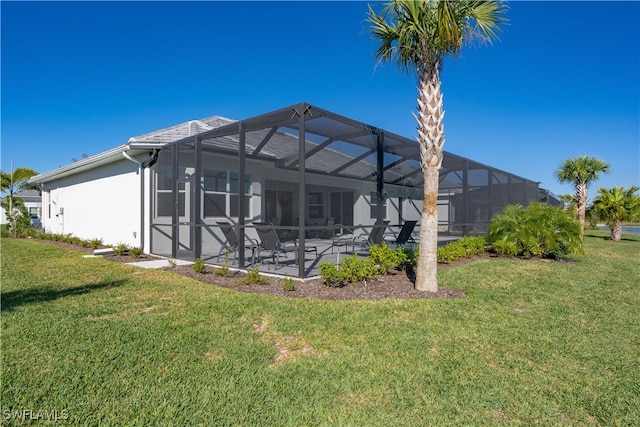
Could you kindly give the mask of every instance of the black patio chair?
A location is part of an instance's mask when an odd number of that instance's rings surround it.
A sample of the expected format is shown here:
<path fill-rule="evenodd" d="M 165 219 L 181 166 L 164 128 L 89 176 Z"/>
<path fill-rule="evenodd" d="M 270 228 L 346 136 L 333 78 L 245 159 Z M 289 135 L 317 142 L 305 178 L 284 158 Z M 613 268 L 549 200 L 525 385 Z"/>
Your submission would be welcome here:
<path fill-rule="evenodd" d="M 279 265 L 280 254 L 285 255 L 290 252 L 293 252 L 295 257 L 295 265 L 298 265 L 298 250 L 299 246 L 296 241 L 281 242 L 277 232 L 271 223 L 258 222 L 254 224 L 260 240 L 257 250 L 256 257 L 262 259 L 261 255 L 263 251 L 270 252 L 270 256 L 275 264 L 275 268 L 277 269 Z M 305 252 L 315 252 L 316 257 L 317 259 L 317 248 L 314 246 L 305 246 Z"/>
<path fill-rule="evenodd" d="M 316 232 L 315 233 L 315 237 L 323 239 L 328 239 L 333 237 L 334 232 L 335 218 L 331 217 L 327 217 L 326 221 L 324 226 L 325 228 Z"/>
<path fill-rule="evenodd" d="M 216 222 L 225 238 L 225 242 L 221 248 L 218 257 L 218 263 L 221 257 L 226 251 L 230 254 L 234 254 L 233 260 L 235 261 L 237 258 L 239 247 L 239 238 L 233 226 L 228 222 Z M 252 250 L 252 263 L 254 262 L 255 256 L 255 252 L 258 246 L 257 240 L 245 237 L 246 242 L 245 247 Z"/>
<path fill-rule="evenodd" d="M 384 234 L 386 228 L 390 221 L 384 221 L 383 224 L 378 224 L 374 225 L 372 231 L 367 236 L 361 235 L 353 238 L 353 250 L 355 253 L 355 247 L 359 246 L 363 249 L 367 249 L 372 246 L 381 244 L 383 242 Z"/>
<path fill-rule="evenodd" d="M 412 221 L 405 221 L 398 235 L 394 240 L 390 240 L 389 243 L 393 243 L 399 246 L 403 246 L 408 243 L 415 243 L 415 239 L 412 236 L 413 231 L 416 225 L 417 225 L 417 221 L 410 220 Z"/>

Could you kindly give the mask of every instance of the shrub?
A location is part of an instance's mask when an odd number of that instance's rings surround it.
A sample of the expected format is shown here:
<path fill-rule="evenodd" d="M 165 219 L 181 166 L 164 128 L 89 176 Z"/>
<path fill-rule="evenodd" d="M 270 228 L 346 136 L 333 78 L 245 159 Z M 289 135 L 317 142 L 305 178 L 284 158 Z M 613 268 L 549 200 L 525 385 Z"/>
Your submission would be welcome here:
<path fill-rule="evenodd" d="M 71 236 L 69 240 L 70 242 L 71 243 L 75 245 L 81 245 L 83 241 L 82 239 L 76 236 Z"/>
<path fill-rule="evenodd" d="M 319 267 L 321 275 L 326 285 L 333 287 L 341 287 L 346 284 L 369 279 L 377 275 L 379 271 L 379 267 L 371 257 L 361 258 L 356 254 L 351 257 L 343 259 L 337 268 L 333 263 L 325 262 L 321 263 Z"/>
<path fill-rule="evenodd" d="M 334 264 L 330 262 L 322 262 L 319 266 L 320 274 L 324 281 L 327 286 L 334 287 L 341 287 L 345 285 L 345 284 L 340 278 L 338 267 Z"/>
<path fill-rule="evenodd" d="M 89 242 L 90 247 L 95 250 L 102 246 L 103 242 L 104 241 L 100 238 L 93 238 L 95 239 L 90 239 Z"/>
<path fill-rule="evenodd" d="M 291 277 L 286 277 L 288 278 L 283 279 L 283 290 L 286 292 L 290 292 L 295 290 L 295 286 L 294 281 Z"/>
<path fill-rule="evenodd" d="M 194 262 L 193 267 L 195 272 L 200 274 L 205 272 L 205 269 L 206 267 L 203 259 L 199 258 L 197 258 Z"/>
<path fill-rule="evenodd" d="M 473 237 L 469 236 L 466 236 L 460 239 L 460 243 L 465 250 L 467 257 L 471 257 L 485 253 L 486 240 L 484 236 L 477 236 Z"/>
<path fill-rule="evenodd" d="M 217 276 L 224 277 L 228 276 L 229 272 L 229 267 L 225 265 L 224 266 L 217 268 L 214 270 L 214 274 Z"/>
<path fill-rule="evenodd" d="M 124 255 L 127 251 L 128 250 L 128 246 L 126 244 L 122 243 L 119 243 L 113 246 L 113 250 L 115 255 L 120 256 Z"/>
<path fill-rule="evenodd" d="M 461 239 L 451 242 L 444 246 L 437 249 L 437 261 L 443 263 L 448 263 L 463 258 L 470 258 L 474 256 L 479 255 L 485 252 L 486 239 L 481 236 L 472 237 L 468 236 L 461 237 Z"/>
<path fill-rule="evenodd" d="M 498 240 L 493 243 L 493 248 L 494 252 L 500 255 L 505 256 L 514 256 L 518 255 L 519 251 L 518 246 L 514 242 L 510 241 L 504 241 Z"/>
<path fill-rule="evenodd" d="M 137 247 L 131 247 L 129 250 L 129 256 L 135 259 L 139 258 L 141 256 L 143 252 L 141 248 Z"/>
<path fill-rule="evenodd" d="M 418 252 L 418 248 L 417 246 L 414 248 L 399 248 L 403 253 L 404 262 L 400 267 L 404 267 L 407 272 L 411 272 L 417 264 Z"/>
<path fill-rule="evenodd" d="M 580 222 L 571 217 L 565 210 L 542 203 L 534 203 L 525 208 L 519 205 L 507 205 L 501 213 L 493 218 L 489 226 L 488 239 L 495 252 L 506 255 L 514 255 L 527 257 L 536 256 L 542 256 L 548 258 L 561 258 L 570 253 L 583 253 Z"/>
<path fill-rule="evenodd" d="M 457 242 L 452 242 L 442 247 L 437 248 L 437 261 L 441 263 L 448 263 L 464 257 L 466 256 L 466 252 L 462 245 L 453 244 Z"/>
<path fill-rule="evenodd" d="M 257 265 L 255 268 L 247 272 L 244 278 L 240 279 L 237 283 L 237 285 L 253 285 L 251 284 L 259 285 L 263 285 L 267 283 L 267 279 L 260 275 Z"/>
<path fill-rule="evenodd" d="M 223 266 L 215 270 L 214 272 L 217 276 L 221 276 L 223 277 L 228 275 L 229 273 L 228 261 L 229 257 L 229 249 L 225 250 Z"/>
<path fill-rule="evenodd" d="M 371 258 L 378 269 L 379 274 L 387 274 L 390 269 L 399 269 L 406 261 L 406 254 L 402 248 L 394 249 L 390 248 L 385 242 L 380 245 L 374 245 L 370 247 L 369 252 Z"/>
<path fill-rule="evenodd" d="M 365 258 L 360 258 L 356 253 L 354 255 L 341 261 L 339 268 L 339 276 L 342 281 L 349 283 L 369 279 L 377 274 L 378 268 L 373 259 L 369 257 Z"/>

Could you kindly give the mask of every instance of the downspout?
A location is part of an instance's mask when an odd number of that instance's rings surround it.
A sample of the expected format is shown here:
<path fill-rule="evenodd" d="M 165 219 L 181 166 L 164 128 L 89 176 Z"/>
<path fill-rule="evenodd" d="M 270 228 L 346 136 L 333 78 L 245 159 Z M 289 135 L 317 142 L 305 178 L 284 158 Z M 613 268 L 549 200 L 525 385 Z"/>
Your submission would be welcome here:
<path fill-rule="evenodd" d="M 144 244 L 145 242 L 145 211 L 144 206 L 145 196 L 145 192 L 144 169 L 153 166 L 157 161 L 160 149 L 154 149 L 149 157 L 142 162 L 139 161 L 131 157 L 127 152 L 129 148 L 125 148 L 122 152 L 124 158 L 133 162 L 139 166 L 139 170 L 136 171 L 136 174 L 140 174 L 140 243 L 141 243 L 140 247 L 143 252 L 145 252 Z M 128 141 L 132 142 L 133 138 Z"/>

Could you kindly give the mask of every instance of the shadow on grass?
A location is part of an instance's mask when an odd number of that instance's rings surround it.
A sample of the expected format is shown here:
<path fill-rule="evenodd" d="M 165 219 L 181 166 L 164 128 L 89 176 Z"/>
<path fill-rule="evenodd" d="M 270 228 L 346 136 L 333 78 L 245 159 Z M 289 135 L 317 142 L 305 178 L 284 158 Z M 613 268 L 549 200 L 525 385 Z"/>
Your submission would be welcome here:
<path fill-rule="evenodd" d="M 115 287 L 122 285 L 129 281 L 125 279 L 121 279 L 92 284 L 88 284 L 60 290 L 48 288 L 41 288 L 3 292 L 0 294 L 1 302 L 0 311 L 8 311 L 20 306 L 35 303 L 53 301 L 63 297 L 82 295 L 99 289 Z"/>
<path fill-rule="evenodd" d="M 585 232 L 584 236 L 587 237 L 596 238 L 604 240 L 612 241 L 610 234 L 604 235 L 598 234 L 594 234 Z M 623 234 L 623 237 L 619 240 L 621 241 L 639 242 L 640 238 L 636 238 L 632 237 L 631 238 L 627 237 Z"/>

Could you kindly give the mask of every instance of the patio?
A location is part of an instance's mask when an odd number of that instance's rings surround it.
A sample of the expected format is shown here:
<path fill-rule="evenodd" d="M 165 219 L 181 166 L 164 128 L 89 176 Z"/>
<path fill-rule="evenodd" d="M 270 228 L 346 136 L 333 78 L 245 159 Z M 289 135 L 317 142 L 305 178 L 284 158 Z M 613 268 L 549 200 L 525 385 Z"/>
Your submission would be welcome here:
<path fill-rule="evenodd" d="M 228 246 L 228 239 L 221 231 L 219 223 L 227 222 L 237 233 L 233 247 L 238 257 L 226 261 L 246 268 L 251 265 L 258 238 L 254 225 L 258 223 L 272 223 L 282 241 L 297 239 L 296 253 L 288 249 L 283 261 L 273 265 L 260 263 L 260 270 L 300 278 L 317 275 L 319 264 L 324 261 L 337 262 L 338 258 L 356 252 L 366 255 L 366 245 L 334 245 L 327 230 L 337 228 L 369 233 L 376 224 L 403 224 L 408 221 L 420 222 L 422 210 L 422 175 L 419 145 L 415 141 L 305 103 L 301 103 L 256 117 L 236 122 L 217 117 L 189 122 L 187 137 L 180 126 L 157 132 L 148 138 L 143 136 L 130 144 L 132 149 L 146 147 L 157 142 L 160 149 L 152 167 L 151 222 L 151 253 L 184 260 L 204 259 L 209 263 L 224 264 L 220 255 Z M 492 216 L 509 203 L 527 204 L 540 198 L 538 183 L 446 152 L 440 176 L 440 193 L 438 199 L 439 232 L 442 238 L 483 233 Z M 388 237 L 398 233 L 397 225 L 384 230 Z M 315 247 L 315 252 L 305 252 L 305 247 Z M 295 259 L 306 259 L 296 266 Z M 418 227 L 413 234 L 418 237 Z"/>
<path fill-rule="evenodd" d="M 364 257 L 369 255 L 368 250 L 365 246 L 352 243 L 353 238 L 367 237 L 367 230 L 355 231 L 355 236 L 350 234 L 339 235 L 335 238 L 309 237 L 305 239 L 306 248 L 313 247 L 315 251 L 305 251 L 304 272 L 304 278 L 319 277 L 319 265 L 324 262 L 329 262 L 337 264 L 342 260 L 355 254 Z M 240 257 L 230 252 L 207 256 L 203 258 L 207 264 L 218 266 L 226 265 L 230 268 L 248 270 L 257 267 L 261 273 L 275 274 L 288 277 L 297 277 L 300 268 L 293 253 L 289 252 L 281 254 L 277 265 L 268 252 L 263 252 L 262 257 L 255 257 L 251 244 L 246 244 L 244 251 L 244 262 L 240 264 Z M 400 247 L 394 243 L 403 225 L 387 225 L 382 239 L 392 248 Z M 438 246 L 442 246 L 453 240 L 457 240 L 461 236 L 447 236 L 443 235 L 438 237 Z M 419 227 L 416 227 L 412 235 L 414 241 L 401 246 L 409 248 L 415 248 L 419 237 Z M 308 235 L 313 236 L 327 232 L 327 228 L 317 227 L 312 227 L 307 230 Z M 296 231 L 280 226 L 281 235 L 289 235 Z M 283 244 L 298 242 L 297 240 L 282 241 Z M 248 230 L 249 235 L 254 234 Z"/>

